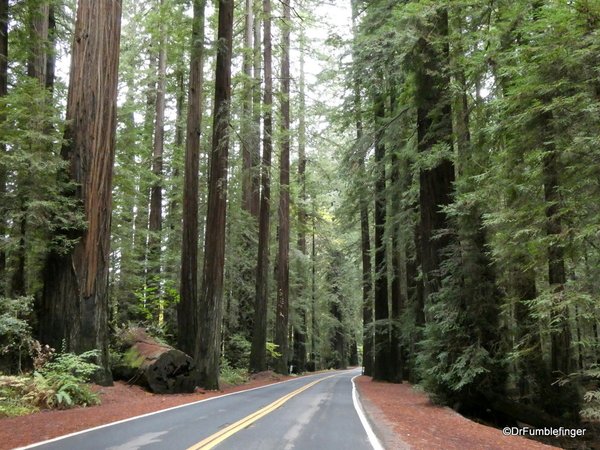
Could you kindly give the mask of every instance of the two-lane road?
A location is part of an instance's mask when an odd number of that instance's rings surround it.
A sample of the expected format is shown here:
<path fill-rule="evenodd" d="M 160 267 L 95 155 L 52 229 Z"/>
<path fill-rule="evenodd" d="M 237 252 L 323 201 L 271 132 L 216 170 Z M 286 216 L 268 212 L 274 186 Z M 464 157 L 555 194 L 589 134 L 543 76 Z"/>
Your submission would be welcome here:
<path fill-rule="evenodd" d="M 103 426 L 27 447 L 37 449 L 84 450 L 191 449 L 195 450 L 222 449 L 264 450 L 273 449 L 317 450 L 324 449 L 378 450 L 382 448 L 367 423 L 356 400 L 351 379 L 360 373 L 360 369 L 307 376 L 280 383 L 214 398 Z"/>

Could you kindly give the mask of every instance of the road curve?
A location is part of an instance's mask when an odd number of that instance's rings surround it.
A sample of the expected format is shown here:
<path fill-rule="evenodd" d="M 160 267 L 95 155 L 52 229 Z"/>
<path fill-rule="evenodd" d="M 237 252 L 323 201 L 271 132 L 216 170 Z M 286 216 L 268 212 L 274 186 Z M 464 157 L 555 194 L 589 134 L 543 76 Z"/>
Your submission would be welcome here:
<path fill-rule="evenodd" d="M 99 427 L 26 447 L 24 449 L 96 450 L 181 449 L 206 450 L 210 449 L 277 450 L 346 450 L 377 450 L 381 448 L 353 399 L 353 387 L 351 379 L 360 373 L 359 369 L 318 374 L 213 398 Z"/>

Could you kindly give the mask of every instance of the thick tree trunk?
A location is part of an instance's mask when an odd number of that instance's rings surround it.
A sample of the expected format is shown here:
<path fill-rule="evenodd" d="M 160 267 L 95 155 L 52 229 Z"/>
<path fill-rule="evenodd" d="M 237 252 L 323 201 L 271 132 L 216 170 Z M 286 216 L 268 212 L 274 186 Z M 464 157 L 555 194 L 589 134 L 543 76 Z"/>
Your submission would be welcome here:
<path fill-rule="evenodd" d="M 282 44 L 281 91 L 282 141 L 281 145 L 280 168 L 279 221 L 277 271 L 277 293 L 275 331 L 275 342 L 281 355 L 276 362 L 275 369 L 278 373 L 288 374 L 288 339 L 289 305 L 289 253 L 290 231 L 289 203 L 290 197 L 289 187 L 290 179 L 290 103 L 289 99 L 290 87 L 290 63 L 289 59 L 290 45 L 291 10 L 289 1 L 283 3 Z"/>
<path fill-rule="evenodd" d="M 198 215 L 200 142 L 203 98 L 204 24 L 206 0 L 195 0 L 193 5 L 194 13 L 192 32 L 192 52 L 190 68 L 185 158 L 182 229 L 182 246 L 181 269 L 180 300 L 177 311 L 178 337 L 178 347 L 187 354 L 193 355 L 195 351 L 195 344 L 198 327 L 197 317 L 198 311 L 198 238 L 199 234 Z"/>
<path fill-rule="evenodd" d="M 420 229 L 421 259 L 423 279 L 423 294 L 426 305 L 430 295 L 438 291 L 441 285 L 441 276 L 439 272 L 444 258 L 442 252 L 450 242 L 450 236 L 443 231 L 450 229 L 447 215 L 443 212 L 443 208 L 451 203 L 455 177 L 454 164 L 450 159 L 444 158 L 435 168 L 420 170 L 420 191 L 419 196 L 421 223 Z M 437 145 L 444 144 L 452 148 L 452 121 L 450 100 L 447 91 L 450 82 L 444 71 L 448 58 L 448 50 L 446 44 L 443 49 L 436 48 L 436 44 L 421 38 L 418 43 L 419 61 L 416 72 L 416 89 L 418 140 L 418 152 L 431 152 Z M 437 11 L 433 26 L 436 36 L 448 36 L 448 12 L 443 8 Z"/>
<path fill-rule="evenodd" d="M 207 389 L 218 389 L 221 339 L 221 327 L 226 224 L 227 186 L 227 173 L 228 165 L 231 87 L 231 67 L 234 0 L 220 0 L 218 18 L 218 48 L 216 64 L 212 146 L 208 190 L 208 201 L 202 290 L 199 303 L 199 326 L 198 349 L 194 356 L 198 362 L 200 384 Z"/>
<path fill-rule="evenodd" d="M 256 81 L 253 76 L 256 55 L 253 41 L 255 36 L 254 21 L 254 0 L 245 0 L 244 52 L 243 57 L 243 71 L 244 75 L 242 97 L 241 138 L 242 156 L 242 209 L 249 213 L 251 218 L 242 237 L 242 243 L 244 255 L 249 258 L 256 258 L 257 247 L 250 230 L 253 230 L 259 215 L 260 191 L 258 174 L 260 155 L 260 122 L 256 126 L 255 119 L 255 113 L 260 114 L 260 97 L 256 98 L 254 90 L 261 88 L 256 86 Z M 256 279 L 256 268 L 245 266 L 242 262 L 240 270 L 243 282 L 235 284 L 233 296 L 238 299 L 237 326 L 234 331 L 251 340 L 254 308 L 254 288 L 249 288 Z"/>
<path fill-rule="evenodd" d="M 374 241 L 375 251 L 375 271 L 374 292 L 375 328 L 373 378 L 377 380 L 383 380 L 390 381 L 392 376 L 391 371 L 391 362 L 389 332 L 388 278 L 387 273 L 387 262 L 385 236 L 386 218 L 386 173 L 385 164 L 386 148 L 383 139 L 383 132 L 379 131 L 375 148 L 375 161 L 377 165 L 377 174 L 375 184 L 375 237 Z M 377 93 L 374 100 L 374 115 L 378 128 L 383 126 L 382 120 L 385 116 L 384 97 L 382 93 Z"/>
<path fill-rule="evenodd" d="M 157 83 L 155 107 L 154 139 L 153 146 L 152 171 L 154 178 L 150 193 L 150 203 L 148 249 L 148 261 L 146 278 L 147 284 L 155 289 L 153 297 L 160 299 L 161 248 L 162 214 L 163 182 L 163 167 L 165 102 L 166 94 L 166 73 L 167 55 L 166 38 L 163 24 L 161 24 L 158 31 L 159 35 L 159 45 Z M 151 311 L 153 315 L 153 320 L 157 322 L 162 315 L 162 308 L 158 305 L 151 305 Z M 158 7 L 161 11 L 165 0 L 159 0 Z"/>
<path fill-rule="evenodd" d="M 153 392 L 159 394 L 192 393 L 196 386 L 195 365 L 193 359 L 188 355 L 167 345 L 158 342 L 150 336 L 142 329 L 127 329 L 120 337 L 121 349 L 125 356 L 122 361 L 114 367 L 115 378 L 123 379 L 131 383 L 149 388 Z"/>
<path fill-rule="evenodd" d="M 46 79 L 47 61 L 48 55 L 47 48 L 49 32 L 49 20 L 50 6 L 47 1 L 37 1 L 35 2 L 30 2 L 28 13 L 29 17 L 30 36 L 29 37 L 30 50 L 28 64 L 28 76 L 32 78 L 36 78 L 42 86 L 46 86 Z"/>
<path fill-rule="evenodd" d="M 254 313 L 253 332 L 250 360 L 250 371 L 259 372 L 266 370 L 267 366 L 266 358 L 267 324 L 268 289 L 269 269 L 270 201 L 270 186 L 272 146 L 272 114 L 271 109 L 273 97 L 272 84 L 272 55 L 271 32 L 271 0 L 263 0 L 264 52 L 264 76 L 265 80 L 264 101 L 264 128 L 261 185 L 261 198 L 259 224 L 259 233 L 255 309 Z"/>
<path fill-rule="evenodd" d="M 85 216 L 87 227 L 73 250 L 66 254 L 51 252 L 46 261 L 42 302 L 43 312 L 40 318 L 41 340 L 59 349 L 65 341 L 68 350 L 78 352 L 94 349 L 100 350 L 99 364 L 103 368 L 97 378 L 99 382 L 111 383 L 111 376 L 108 363 L 108 266 L 110 250 L 110 233 L 112 202 L 112 179 L 115 144 L 117 94 L 121 15 L 121 2 L 117 0 L 80 0 L 77 11 L 66 119 L 66 143 L 62 150 L 62 156 L 69 164 L 69 179 L 78 185 L 74 194 L 81 202 Z"/>

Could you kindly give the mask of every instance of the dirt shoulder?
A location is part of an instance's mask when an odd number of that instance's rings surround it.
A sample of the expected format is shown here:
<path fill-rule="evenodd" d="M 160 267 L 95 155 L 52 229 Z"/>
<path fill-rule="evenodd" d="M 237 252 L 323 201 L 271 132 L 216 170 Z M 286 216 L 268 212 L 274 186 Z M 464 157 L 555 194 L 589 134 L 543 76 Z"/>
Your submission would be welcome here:
<path fill-rule="evenodd" d="M 410 384 L 396 384 L 371 381 L 371 377 L 361 376 L 355 380 L 362 404 L 385 448 L 389 449 L 404 448 L 438 450 L 488 449 L 519 450 L 540 450 L 557 448 L 517 436 L 504 436 L 501 430 L 474 422 L 462 416 L 451 409 L 433 405 L 425 394 L 415 391 Z"/>
<path fill-rule="evenodd" d="M 102 405 L 64 410 L 46 410 L 25 416 L 0 419 L 0 450 L 11 449 L 24 446 L 49 439 L 136 416 L 243 390 L 267 385 L 293 378 L 266 372 L 254 375 L 250 381 L 244 384 L 233 387 L 225 387 L 219 391 L 198 391 L 192 394 L 160 395 L 150 393 L 137 386 L 132 386 L 117 381 L 113 387 L 95 387 L 101 397 Z"/>

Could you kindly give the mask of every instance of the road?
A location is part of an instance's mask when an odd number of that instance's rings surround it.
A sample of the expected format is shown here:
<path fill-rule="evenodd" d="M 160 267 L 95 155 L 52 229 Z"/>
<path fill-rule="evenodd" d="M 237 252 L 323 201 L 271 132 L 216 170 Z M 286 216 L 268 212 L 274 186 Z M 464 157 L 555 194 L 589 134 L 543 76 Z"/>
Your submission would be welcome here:
<path fill-rule="evenodd" d="M 219 449 L 266 450 L 270 449 L 283 450 L 378 450 L 382 448 L 369 427 L 353 394 L 353 385 L 351 379 L 360 373 L 360 369 L 317 374 L 206 400 L 99 427 L 26 447 L 38 449 L 83 450 L 134 450 L 141 449 L 198 450 Z"/>

